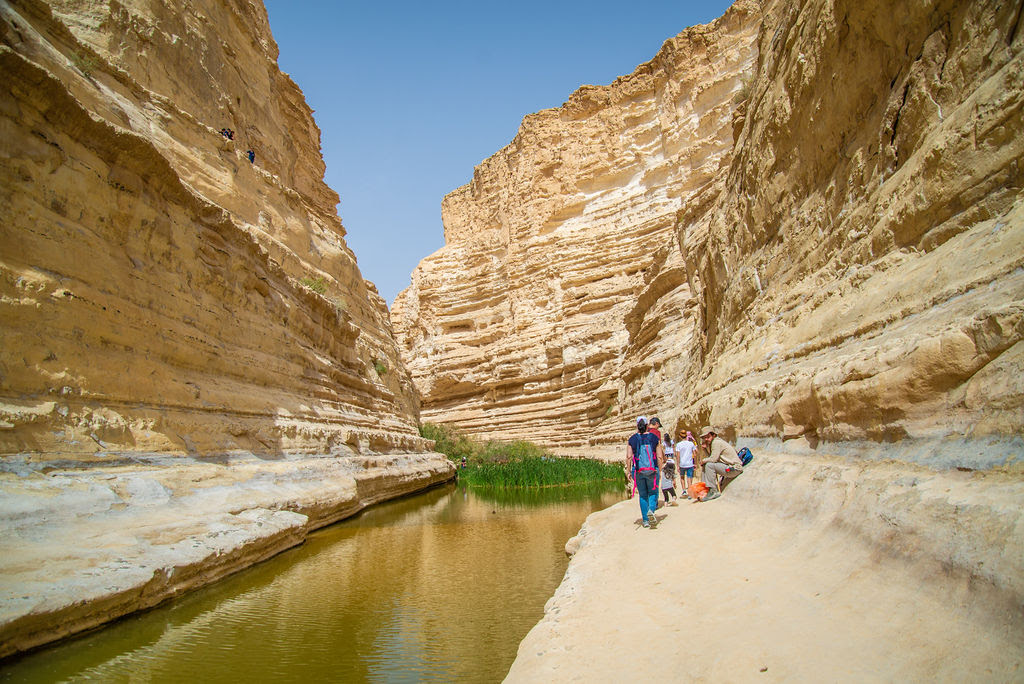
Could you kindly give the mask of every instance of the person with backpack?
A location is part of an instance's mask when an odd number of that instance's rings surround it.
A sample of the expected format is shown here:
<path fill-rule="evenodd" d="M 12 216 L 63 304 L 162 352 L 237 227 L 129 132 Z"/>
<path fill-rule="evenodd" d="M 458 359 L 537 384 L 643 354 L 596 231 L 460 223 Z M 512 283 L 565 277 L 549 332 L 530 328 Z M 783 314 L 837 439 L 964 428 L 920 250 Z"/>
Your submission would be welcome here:
<path fill-rule="evenodd" d="M 660 488 L 666 505 L 670 505 L 677 506 L 678 504 L 675 486 L 676 464 L 674 458 L 674 451 L 671 437 L 667 432 L 664 436 L 664 465 L 661 474 Z"/>
<path fill-rule="evenodd" d="M 703 427 L 700 434 L 703 445 L 708 455 L 701 462 L 704 468 L 704 481 L 710 490 L 704 501 L 708 501 L 720 497 L 720 493 L 717 480 L 720 475 L 725 480 L 734 478 L 743 472 L 743 466 L 735 448 L 719 436 L 712 427 Z"/>
<path fill-rule="evenodd" d="M 635 487 L 639 499 L 643 528 L 657 527 L 656 511 L 658 502 L 658 470 L 664 463 L 664 453 L 660 438 L 647 430 L 647 418 L 642 416 L 637 418 L 637 432 L 629 438 L 627 448 L 627 467 L 631 468 Z"/>

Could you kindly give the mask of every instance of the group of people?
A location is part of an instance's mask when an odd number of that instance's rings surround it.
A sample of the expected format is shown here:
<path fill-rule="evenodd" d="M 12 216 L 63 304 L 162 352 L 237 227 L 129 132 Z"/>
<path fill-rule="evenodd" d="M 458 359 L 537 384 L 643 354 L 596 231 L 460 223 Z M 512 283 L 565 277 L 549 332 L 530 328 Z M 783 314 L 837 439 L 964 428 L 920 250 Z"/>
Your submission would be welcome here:
<path fill-rule="evenodd" d="M 229 140 L 234 140 L 235 131 L 233 129 L 225 128 L 220 129 L 221 136 L 222 135 Z M 254 151 L 251 149 L 246 150 L 246 155 L 252 165 L 254 163 L 255 155 Z"/>
<path fill-rule="evenodd" d="M 679 430 L 675 443 L 667 432 L 662 436 L 663 427 L 658 417 L 647 418 L 641 415 L 637 420 L 637 431 L 628 439 L 626 467 L 629 496 L 638 495 L 641 512 L 641 522 L 644 527 L 657 527 L 658 521 L 655 512 L 658 506 L 658 494 L 661 490 L 666 505 L 678 505 L 675 485 L 677 478 L 682 486 L 682 498 L 690 498 L 689 492 L 697 467 L 698 442 L 690 431 Z M 700 444 L 703 448 L 699 463 L 702 468 L 702 478 L 709 490 L 703 501 L 708 501 L 721 496 L 718 479 L 729 480 L 743 472 L 743 465 L 735 449 L 710 426 L 700 429 Z"/>

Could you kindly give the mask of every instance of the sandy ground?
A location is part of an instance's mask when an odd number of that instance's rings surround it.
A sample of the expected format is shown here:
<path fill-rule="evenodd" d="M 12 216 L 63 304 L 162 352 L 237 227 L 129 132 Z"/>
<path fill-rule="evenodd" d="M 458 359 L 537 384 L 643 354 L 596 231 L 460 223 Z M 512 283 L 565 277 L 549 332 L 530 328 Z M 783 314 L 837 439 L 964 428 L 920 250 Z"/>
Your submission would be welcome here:
<path fill-rule="evenodd" d="M 625 501 L 588 517 L 563 582 L 546 607 L 545 616 L 523 640 L 506 682 L 627 681 L 642 677 L 673 681 L 758 682 L 807 681 L 1024 681 L 1024 640 L 1020 606 L 984 582 L 955 571 L 934 573 L 900 555 L 884 553 L 842 525 L 803 522 L 792 516 L 770 512 L 740 484 L 746 473 L 719 500 L 658 508 L 658 529 L 642 529 L 638 503 Z"/>

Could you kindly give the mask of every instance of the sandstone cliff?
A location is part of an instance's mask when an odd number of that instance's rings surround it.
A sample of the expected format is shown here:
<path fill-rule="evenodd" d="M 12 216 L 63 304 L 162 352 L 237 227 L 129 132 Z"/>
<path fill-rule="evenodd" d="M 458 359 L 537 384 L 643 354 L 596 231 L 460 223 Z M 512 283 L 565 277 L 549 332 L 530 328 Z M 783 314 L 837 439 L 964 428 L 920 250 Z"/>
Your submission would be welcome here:
<path fill-rule="evenodd" d="M 618 453 L 635 415 L 658 413 L 670 430 L 716 422 L 729 434 L 790 447 L 847 449 L 978 468 L 1019 458 L 1024 400 L 1022 361 L 1024 329 L 1024 212 L 1020 163 L 1024 144 L 1021 3 L 897 2 L 894 6 L 823 0 L 759 2 L 738 1 L 720 20 L 669 39 L 653 60 L 607 87 L 582 87 L 560 108 L 526 117 L 514 142 L 477 167 L 472 182 L 448 195 L 443 204 L 446 245 L 421 263 L 391 312 L 397 338 L 422 395 L 424 420 L 452 421 L 472 433 L 495 438 L 533 437 L 561 452 Z"/>
<path fill-rule="evenodd" d="M 476 168 L 472 182 L 447 196 L 442 206 L 446 245 L 417 266 L 411 286 L 397 297 L 391 316 L 404 358 L 422 394 L 422 419 L 458 423 L 462 429 L 484 437 L 531 438 L 561 449 L 589 446 L 606 424 L 617 437 L 623 431 L 621 417 L 658 394 L 633 391 L 651 373 L 667 376 L 691 339 L 694 318 L 684 264 L 675 241 L 676 211 L 703 200 L 732 156 L 735 102 L 756 62 L 760 12 L 756 3 L 743 1 L 711 25 L 693 28 L 666 42 L 655 59 L 607 87 L 582 87 L 560 108 L 527 116 L 513 142 Z M 658 314 L 644 320 L 644 310 Z"/>
<path fill-rule="evenodd" d="M 3 402 L 0 452 L 85 458 L 123 451 L 310 453 L 344 452 L 371 441 L 375 448 L 424 448 L 418 436 L 415 393 L 397 358 L 384 302 L 359 272 L 335 210 L 337 195 L 324 184 L 318 130 L 299 90 L 276 66 L 277 53 L 262 5 L 237 2 L 25 2 L 4 5 L 0 58 L 4 74 L 2 236 Z M 235 130 L 234 141 L 219 134 L 222 127 Z"/>
<path fill-rule="evenodd" d="M 0 419 L 0 658 L 154 604 L 301 542 L 307 532 L 376 502 L 449 480 L 455 469 L 418 434 L 418 398 L 394 344 L 384 301 L 361 276 L 334 207 L 339 197 L 324 184 L 318 130 L 298 87 L 276 67 L 277 51 L 262 4 L 240 0 L 15 1 L 0 5 Z"/>

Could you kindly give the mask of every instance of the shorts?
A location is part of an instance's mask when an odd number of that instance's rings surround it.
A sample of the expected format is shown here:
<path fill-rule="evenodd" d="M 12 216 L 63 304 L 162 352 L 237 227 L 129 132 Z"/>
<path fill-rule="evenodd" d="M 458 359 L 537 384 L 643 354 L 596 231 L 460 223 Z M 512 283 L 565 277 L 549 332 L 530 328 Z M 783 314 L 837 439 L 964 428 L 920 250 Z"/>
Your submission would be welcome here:
<path fill-rule="evenodd" d="M 694 467 L 687 468 L 681 468 L 681 475 L 686 477 L 690 477 L 690 478 L 694 477 Z"/>

